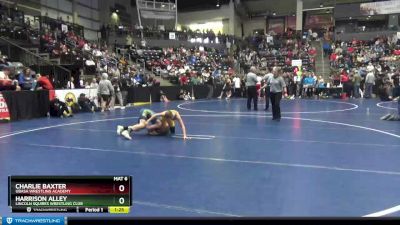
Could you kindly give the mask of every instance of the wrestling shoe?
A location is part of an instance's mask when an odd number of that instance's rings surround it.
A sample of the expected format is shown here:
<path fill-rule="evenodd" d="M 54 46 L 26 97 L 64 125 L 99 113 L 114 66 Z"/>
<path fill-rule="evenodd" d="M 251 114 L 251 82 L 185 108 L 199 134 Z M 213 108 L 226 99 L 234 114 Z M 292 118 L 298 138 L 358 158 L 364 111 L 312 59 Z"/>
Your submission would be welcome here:
<path fill-rule="evenodd" d="M 394 121 L 398 120 L 397 116 L 393 114 L 391 114 L 389 118 L 386 119 L 389 121 Z"/>
<path fill-rule="evenodd" d="M 133 139 L 130 137 L 132 136 L 130 136 L 128 131 L 126 130 L 124 130 L 121 134 L 122 136 L 129 140 Z"/>
<path fill-rule="evenodd" d="M 117 134 L 120 135 L 121 135 L 121 132 L 124 131 L 124 127 L 119 125 L 117 127 Z"/>
<path fill-rule="evenodd" d="M 391 116 L 391 114 L 387 114 L 387 115 L 381 117 L 380 119 L 383 120 L 388 120 Z"/>

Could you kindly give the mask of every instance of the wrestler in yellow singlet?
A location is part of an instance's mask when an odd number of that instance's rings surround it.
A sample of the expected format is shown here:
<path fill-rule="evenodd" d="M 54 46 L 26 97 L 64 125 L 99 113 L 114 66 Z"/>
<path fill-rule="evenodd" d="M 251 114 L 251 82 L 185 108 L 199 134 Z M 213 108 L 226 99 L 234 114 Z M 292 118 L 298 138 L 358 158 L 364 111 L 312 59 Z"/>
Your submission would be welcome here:
<path fill-rule="evenodd" d="M 175 121 L 178 121 L 182 129 L 184 139 L 188 139 L 187 135 L 186 134 L 186 129 L 183 121 L 178 111 L 174 110 L 168 110 L 160 113 L 153 114 L 152 117 L 147 120 L 147 124 L 148 123 L 157 117 L 161 117 L 161 122 L 154 125 L 148 125 L 147 129 L 157 135 L 165 135 L 169 133 L 175 134 Z"/>

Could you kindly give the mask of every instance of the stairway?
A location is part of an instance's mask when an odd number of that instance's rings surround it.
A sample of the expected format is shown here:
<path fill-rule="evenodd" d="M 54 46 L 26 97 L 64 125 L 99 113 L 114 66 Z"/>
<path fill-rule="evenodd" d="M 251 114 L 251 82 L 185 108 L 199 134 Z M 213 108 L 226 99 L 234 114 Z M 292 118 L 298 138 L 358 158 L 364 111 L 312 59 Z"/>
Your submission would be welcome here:
<path fill-rule="evenodd" d="M 50 62 L 54 64 L 59 65 L 61 64 L 60 59 L 61 58 L 50 58 L 50 54 L 48 53 L 40 53 L 39 48 L 25 48 L 29 51 L 35 54 L 36 55 L 40 56 L 42 59 Z"/>
<path fill-rule="evenodd" d="M 330 75 L 330 65 L 329 58 L 323 56 L 323 47 L 322 49 L 323 42 L 321 41 L 312 41 L 311 44 L 312 47 L 315 47 L 317 52 L 315 60 L 315 72 L 317 75 L 321 75 L 324 78 L 328 78 Z"/>

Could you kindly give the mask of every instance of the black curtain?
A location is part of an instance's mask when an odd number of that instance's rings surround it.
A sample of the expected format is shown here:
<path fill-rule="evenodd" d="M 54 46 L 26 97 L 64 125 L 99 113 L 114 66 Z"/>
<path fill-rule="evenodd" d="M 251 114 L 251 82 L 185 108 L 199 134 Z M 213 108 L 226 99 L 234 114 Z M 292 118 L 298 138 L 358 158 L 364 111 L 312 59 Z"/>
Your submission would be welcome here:
<path fill-rule="evenodd" d="M 30 119 L 44 117 L 46 117 L 49 110 L 49 92 L 46 90 L 39 91 L 7 91 L 1 92 L 7 104 L 10 113 L 11 121 Z"/>

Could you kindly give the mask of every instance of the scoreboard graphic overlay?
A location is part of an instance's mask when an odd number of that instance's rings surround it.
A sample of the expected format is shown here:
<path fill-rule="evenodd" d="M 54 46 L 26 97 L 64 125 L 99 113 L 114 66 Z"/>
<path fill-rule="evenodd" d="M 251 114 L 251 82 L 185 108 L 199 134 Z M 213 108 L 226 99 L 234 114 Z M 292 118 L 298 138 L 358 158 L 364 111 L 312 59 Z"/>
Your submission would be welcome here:
<path fill-rule="evenodd" d="M 132 176 L 9 176 L 9 193 L 8 204 L 11 208 L 13 213 L 70 213 L 129 213 L 132 202 Z"/>

